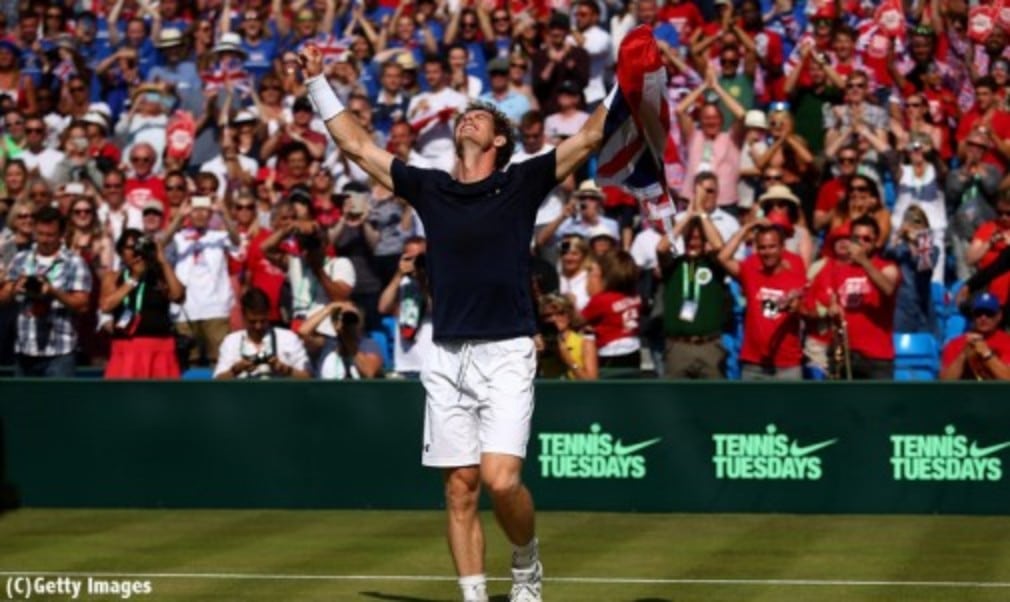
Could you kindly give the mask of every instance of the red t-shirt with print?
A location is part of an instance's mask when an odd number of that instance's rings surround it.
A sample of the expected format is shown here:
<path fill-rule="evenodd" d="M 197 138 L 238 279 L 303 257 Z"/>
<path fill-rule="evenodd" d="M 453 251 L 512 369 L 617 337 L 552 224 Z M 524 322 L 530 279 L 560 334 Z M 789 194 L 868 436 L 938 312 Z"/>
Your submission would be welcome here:
<path fill-rule="evenodd" d="M 795 367 L 801 365 L 802 353 L 800 338 L 800 316 L 795 312 L 784 311 L 781 306 L 787 303 L 789 295 L 802 295 L 806 282 L 805 268 L 802 258 L 794 253 L 783 251 L 782 264 L 779 269 L 771 273 L 765 271 L 758 256 L 753 254 L 740 263 L 739 280 L 747 303 L 746 308 L 743 340 L 740 358 L 743 362 L 758 364 L 770 363 L 779 368 Z"/>
<path fill-rule="evenodd" d="M 582 311 L 582 316 L 594 330 L 598 349 L 602 350 L 611 343 L 624 338 L 637 338 L 639 334 L 639 325 L 641 300 L 639 296 L 635 295 L 630 296 L 619 292 L 605 291 L 592 296 L 586 306 Z"/>
<path fill-rule="evenodd" d="M 835 294 L 844 311 L 847 324 L 849 348 L 870 359 L 894 360 L 893 327 L 896 295 L 885 296 L 871 280 L 862 266 L 829 258 L 824 268 L 814 278 L 812 289 L 819 303 L 829 306 L 831 291 Z M 874 256 L 871 261 L 879 272 L 895 263 Z"/>

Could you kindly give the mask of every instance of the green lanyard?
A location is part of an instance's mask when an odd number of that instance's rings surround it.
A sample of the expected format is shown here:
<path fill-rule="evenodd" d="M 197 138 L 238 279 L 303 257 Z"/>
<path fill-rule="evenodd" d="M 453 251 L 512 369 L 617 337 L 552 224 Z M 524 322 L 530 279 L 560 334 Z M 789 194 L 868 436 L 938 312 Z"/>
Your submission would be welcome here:
<path fill-rule="evenodd" d="M 686 262 L 685 260 L 682 273 L 682 287 L 684 300 L 691 300 L 698 301 L 700 297 L 700 289 L 701 285 L 696 276 L 696 266 L 694 262 Z M 692 280 L 694 284 L 693 289 L 693 297 L 689 297 L 689 285 Z"/>
<path fill-rule="evenodd" d="M 143 302 L 146 285 L 146 281 L 139 281 L 139 285 L 135 288 L 134 301 L 134 316 L 139 316 Z M 124 272 L 124 280 L 132 283 L 133 281 L 128 272 Z"/>

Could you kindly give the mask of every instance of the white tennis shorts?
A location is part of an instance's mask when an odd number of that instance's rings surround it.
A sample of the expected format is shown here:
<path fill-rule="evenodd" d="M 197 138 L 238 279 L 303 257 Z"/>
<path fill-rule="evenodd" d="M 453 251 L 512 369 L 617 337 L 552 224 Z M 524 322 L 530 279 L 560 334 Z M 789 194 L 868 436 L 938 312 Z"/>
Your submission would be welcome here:
<path fill-rule="evenodd" d="M 420 375 L 426 392 L 426 404 L 421 464 L 432 467 L 454 467 L 478 465 L 482 453 L 501 453 L 524 458 L 529 437 L 531 419 L 534 405 L 533 382 L 536 369 L 536 353 L 531 336 L 497 341 L 471 341 L 460 343 L 435 343 Z"/>

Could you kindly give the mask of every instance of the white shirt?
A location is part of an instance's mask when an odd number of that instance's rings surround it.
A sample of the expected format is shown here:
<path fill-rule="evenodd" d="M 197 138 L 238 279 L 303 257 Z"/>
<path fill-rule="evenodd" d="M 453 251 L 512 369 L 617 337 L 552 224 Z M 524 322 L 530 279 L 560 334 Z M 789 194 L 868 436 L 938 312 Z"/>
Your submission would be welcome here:
<path fill-rule="evenodd" d="M 583 111 L 576 111 L 570 116 L 565 116 L 559 112 L 548 115 L 545 119 L 544 128 L 547 138 L 552 140 L 570 137 L 579 132 L 588 120 L 589 114 Z"/>
<path fill-rule="evenodd" d="M 212 159 L 202 164 L 200 171 L 212 173 L 218 177 L 219 184 L 217 193 L 219 198 L 223 198 L 227 189 L 228 175 L 228 171 L 226 163 L 222 155 L 218 154 Z M 251 178 L 255 178 L 259 165 L 255 160 L 242 154 L 238 154 L 237 157 L 241 170 L 247 174 Z"/>
<path fill-rule="evenodd" d="M 709 213 L 709 219 L 721 236 L 724 244 L 740 229 L 739 221 L 731 215 L 720 208 L 716 208 L 713 212 Z M 679 237 L 673 243 L 672 247 L 675 254 L 683 254 L 684 250 L 683 237 Z M 687 219 L 687 212 L 682 212 L 677 218 L 678 223 Z"/>
<path fill-rule="evenodd" d="M 431 162 L 435 168 L 452 173 L 456 161 L 452 119 L 444 121 L 436 118 L 424 125 L 418 134 L 416 144 L 420 154 Z M 421 93 L 414 97 L 408 106 L 408 120 L 412 123 L 433 115 L 444 109 L 450 108 L 460 112 L 465 110 L 469 102 L 467 97 L 449 88 L 444 88 L 437 92 Z"/>
<path fill-rule="evenodd" d="M 430 317 L 425 317 L 420 324 L 412 342 L 406 343 L 401 338 L 399 328 L 395 329 L 393 356 L 395 370 L 400 373 L 407 372 L 420 372 L 424 365 L 426 357 L 429 357 L 433 350 L 433 327 Z"/>
<path fill-rule="evenodd" d="M 629 251 L 637 266 L 642 270 L 651 270 L 658 267 L 658 261 L 656 248 L 662 238 L 661 234 L 650 226 L 641 230 L 635 237 Z"/>
<path fill-rule="evenodd" d="M 597 25 L 593 25 L 582 33 L 584 39 L 582 47 L 589 55 L 589 80 L 584 91 L 586 103 L 592 103 L 604 99 L 606 95 L 606 89 L 604 79 L 605 74 L 612 61 L 614 51 L 610 34 Z M 568 38 L 574 43 L 574 38 Z"/>
<path fill-rule="evenodd" d="M 301 257 L 290 256 L 288 267 L 288 277 L 292 293 L 292 315 L 297 318 L 304 318 L 316 312 L 331 301 L 321 284 L 312 272 L 308 269 Z M 355 270 L 350 260 L 344 257 L 326 258 L 323 268 L 325 273 L 331 280 L 342 281 L 353 289 L 356 282 Z"/>
<path fill-rule="evenodd" d="M 566 295 L 571 294 L 574 298 L 575 309 L 580 312 L 585 308 L 589 301 L 590 297 L 587 290 L 588 271 L 584 269 L 580 269 L 573 278 L 568 278 L 559 273 L 559 292 Z"/>
<path fill-rule="evenodd" d="M 113 242 L 118 241 L 124 229 L 131 228 L 138 229 L 142 229 L 143 225 L 143 218 L 141 210 L 129 204 L 125 201 L 119 210 L 112 210 L 107 203 L 103 201 L 98 207 L 97 212 L 97 218 L 99 222 L 103 224 L 108 220 L 112 225 Z"/>
<path fill-rule="evenodd" d="M 227 232 L 219 230 L 207 230 L 202 235 L 194 228 L 188 228 L 174 235 L 172 242 L 172 256 L 176 276 L 186 288 L 186 297 L 182 312 L 176 316 L 176 322 L 194 321 L 219 318 L 228 318 L 234 301 L 234 296 L 229 278 L 227 259 L 229 253 L 237 251 L 237 247 L 231 243 Z"/>
<path fill-rule="evenodd" d="M 309 371 L 309 360 L 303 343 L 295 333 L 285 328 L 273 328 L 274 337 L 267 333 L 258 345 L 249 339 L 246 330 L 232 332 L 225 337 L 219 349 L 218 359 L 214 372 L 215 377 L 230 370 L 233 365 L 244 358 L 253 358 L 262 352 L 265 355 L 275 355 L 282 363 L 298 370 Z M 271 371 L 267 364 L 260 364 L 250 372 L 240 374 L 237 379 L 270 377 Z M 273 349 L 271 345 L 275 339 L 277 349 Z"/>
<path fill-rule="evenodd" d="M 576 216 L 570 217 L 563 221 L 556 234 L 560 238 L 569 235 L 578 235 L 588 240 L 593 235 L 595 230 L 601 227 L 605 228 L 613 237 L 617 241 L 621 241 L 619 224 L 616 220 L 600 215 L 596 224 L 590 224 L 581 219 L 576 220 Z"/>
<path fill-rule="evenodd" d="M 52 181 L 56 165 L 65 157 L 64 153 L 52 148 L 43 148 L 39 153 L 35 153 L 25 147 L 20 156 L 29 170 L 37 170 L 43 179 L 49 182 Z"/>
<path fill-rule="evenodd" d="M 535 220 L 535 226 L 542 226 L 551 222 L 559 216 L 563 210 L 564 206 L 564 197 L 560 185 L 553 189 L 540 205 Z M 520 163 L 534 157 L 540 156 L 549 152 L 555 148 L 552 144 L 544 144 L 539 150 L 531 154 L 526 152 L 521 145 L 517 146 L 510 160 L 510 165 Z"/>

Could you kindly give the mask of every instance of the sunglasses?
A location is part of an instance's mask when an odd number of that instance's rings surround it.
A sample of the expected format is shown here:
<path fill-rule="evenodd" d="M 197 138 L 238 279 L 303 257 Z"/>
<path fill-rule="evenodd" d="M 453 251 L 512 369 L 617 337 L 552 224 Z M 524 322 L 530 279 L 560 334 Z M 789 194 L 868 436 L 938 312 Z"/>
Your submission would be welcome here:
<path fill-rule="evenodd" d="M 848 89 L 864 89 L 868 86 L 867 85 L 866 83 L 861 82 L 859 83 L 855 83 L 847 84 L 846 87 Z"/>
<path fill-rule="evenodd" d="M 255 210 L 255 205 L 253 204 L 236 204 L 234 207 L 236 211 L 240 211 Z"/>
<path fill-rule="evenodd" d="M 44 128 L 26 128 L 26 133 L 31 134 L 41 134 L 45 132 Z"/>
<path fill-rule="evenodd" d="M 151 215 L 156 215 L 160 217 L 164 214 L 160 211 L 155 209 L 147 209 L 142 212 L 142 215 L 145 217 Z"/>
<path fill-rule="evenodd" d="M 849 157 L 839 157 L 838 162 L 841 164 L 854 164 L 858 161 L 856 157 L 847 156 Z"/>
<path fill-rule="evenodd" d="M 499 16 L 495 16 L 492 20 L 495 22 L 509 22 L 510 20 L 511 19 L 507 16 L 503 15 Z"/>
<path fill-rule="evenodd" d="M 475 28 L 479 25 L 475 22 L 464 22 L 461 24 L 463 28 Z"/>
<path fill-rule="evenodd" d="M 103 188 L 110 189 L 118 189 L 123 187 L 123 183 L 122 182 L 114 183 L 110 182 L 106 182 L 103 184 Z"/>
<path fill-rule="evenodd" d="M 781 174 L 768 174 L 763 176 L 763 180 L 768 181 L 779 181 L 783 179 L 783 175 Z"/>
<path fill-rule="evenodd" d="M 512 68 L 525 69 L 527 68 L 527 64 L 525 63 L 511 63 L 510 66 Z"/>
<path fill-rule="evenodd" d="M 165 187 L 166 191 L 183 191 L 186 189 L 184 185 L 174 185 L 168 186 L 168 185 Z"/>
<path fill-rule="evenodd" d="M 20 213 L 22 214 L 17 214 L 15 215 L 15 219 L 19 220 L 28 219 L 28 220 L 33 219 L 33 218 L 32 214 L 28 213 Z"/>
<path fill-rule="evenodd" d="M 75 209 L 71 212 L 75 215 L 91 215 L 93 212 L 93 210 L 89 208 L 84 208 L 80 209 Z"/>
<path fill-rule="evenodd" d="M 263 85 L 265 86 L 261 86 L 261 91 L 265 92 L 266 91 L 281 91 L 284 89 L 279 85 Z"/>
<path fill-rule="evenodd" d="M 133 156 L 129 158 L 131 162 L 152 162 L 154 157 L 150 156 Z"/>
<path fill-rule="evenodd" d="M 851 241 L 853 242 L 870 243 L 874 242 L 874 238 L 871 236 L 855 236 L 855 235 L 851 237 Z"/>
<path fill-rule="evenodd" d="M 973 310 L 972 315 L 975 319 L 979 317 L 994 318 L 998 312 L 992 310 L 984 309 Z"/>
<path fill-rule="evenodd" d="M 907 108 L 920 108 L 924 105 L 920 102 L 910 102 L 906 104 Z"/>
<path fill-rule="evenodd" d="M 714 188 L 705 187 L 703 190 L 706 194 L 716 194 L 716 189 Z"/>
<path fill-rule="evenodd" d="M 15 127 L 20 126 L 24 124 L 24 120 L 18 120 L 14 121 L 6 121 L 5 123 L 7 127 Z"/>
<path fill-rule="evenodd" d="M 74 86 L 69 88 L 70 92 L 74 93 L 78 93 L 83 92 L 86 90 L 83 86 Z"/>

